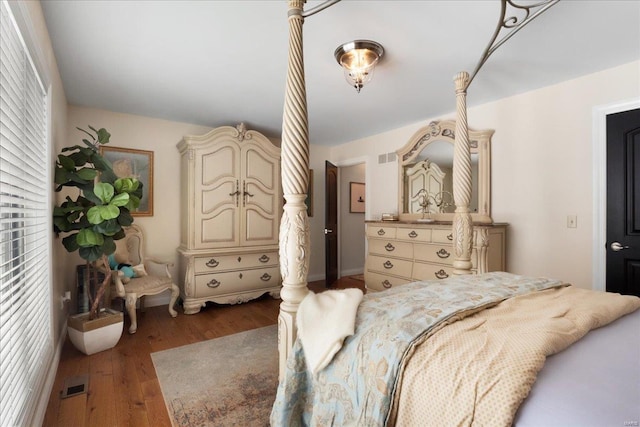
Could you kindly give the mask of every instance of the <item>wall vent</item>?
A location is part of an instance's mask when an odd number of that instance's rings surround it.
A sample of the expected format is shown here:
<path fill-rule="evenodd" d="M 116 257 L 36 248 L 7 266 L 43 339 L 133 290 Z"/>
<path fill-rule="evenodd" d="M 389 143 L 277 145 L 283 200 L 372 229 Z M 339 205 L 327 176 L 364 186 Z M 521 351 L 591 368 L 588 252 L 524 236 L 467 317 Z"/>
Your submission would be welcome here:
<path fill-rule="evenodd" d="M 395 162 L 397 158 L 397 154 L 394 152 L 392 153 L 388 153 L 387 156 L 387 162 Z"/>
<path fill-rule="evenodd" d="M 378 156 L 378 163 L 381 164 L 386 163 L 387 159 L 387 155 L 386 154 L 382 154 Z"/>

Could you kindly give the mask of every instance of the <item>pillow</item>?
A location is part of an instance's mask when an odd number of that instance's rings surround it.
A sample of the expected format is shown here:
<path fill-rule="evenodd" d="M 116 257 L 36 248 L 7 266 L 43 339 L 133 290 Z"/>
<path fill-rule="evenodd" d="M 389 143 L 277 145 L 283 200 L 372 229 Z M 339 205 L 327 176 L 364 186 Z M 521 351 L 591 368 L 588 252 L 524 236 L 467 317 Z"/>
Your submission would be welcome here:
<path fill-rule="evenodd" d="M 148 275 L 145 269 L 144 264 L 139 264 L 137 265 L 132 267 L 134 275 L 133 277 L 139 277 L 146 276 Z"/>

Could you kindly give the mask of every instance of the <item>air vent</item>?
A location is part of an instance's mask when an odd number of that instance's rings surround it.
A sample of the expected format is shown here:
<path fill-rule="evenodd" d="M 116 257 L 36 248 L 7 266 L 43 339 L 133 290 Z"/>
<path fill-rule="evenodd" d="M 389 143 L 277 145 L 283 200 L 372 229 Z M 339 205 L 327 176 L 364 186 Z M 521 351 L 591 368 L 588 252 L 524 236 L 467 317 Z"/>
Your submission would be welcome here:
<path fill-rule="evenodd" d="M 378 163 L 381 164 L 386 163 L 387 159 L 387 155 L 386 154 L 382 154 L 378 156 Z"/>
<path fill-rule="evenodd" d="M 81 394 L 87 393 L 88 387 L 89 375 L 87 374 L 71 377 L 65 379 L 63 389 L 61 393 L 61 398 L 66 398 Z"/>

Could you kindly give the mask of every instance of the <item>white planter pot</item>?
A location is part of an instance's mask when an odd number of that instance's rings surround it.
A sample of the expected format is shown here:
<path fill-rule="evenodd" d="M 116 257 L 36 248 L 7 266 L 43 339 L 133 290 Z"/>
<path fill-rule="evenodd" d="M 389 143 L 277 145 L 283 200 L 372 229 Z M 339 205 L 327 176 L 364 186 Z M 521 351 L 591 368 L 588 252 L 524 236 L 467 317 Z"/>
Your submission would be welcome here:
<path fill-rule="evenodd" d="M 68 317 L 68 330 L 69 338 L 76 348 L 88 356 L 114 347 L 118 342 L 122 334 L 124 321 L 123 317 L 123 313 L 108 309 L 101 312 L 98 318 L 90 321 L 88 319 L 89 313 L 84 313 Z"/>

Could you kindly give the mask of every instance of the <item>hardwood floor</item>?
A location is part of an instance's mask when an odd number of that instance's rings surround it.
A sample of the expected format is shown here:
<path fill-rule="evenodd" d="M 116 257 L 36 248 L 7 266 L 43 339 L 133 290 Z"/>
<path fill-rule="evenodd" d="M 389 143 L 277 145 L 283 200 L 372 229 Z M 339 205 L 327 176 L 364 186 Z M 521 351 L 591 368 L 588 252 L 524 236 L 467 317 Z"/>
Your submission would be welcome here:
<path fill-rule="evenodd" d="M 78 426 L 171 426 L 150 354 L 154 352 L 236 333 L 277 323 L 278 312 L 280 301 L 267 296 L 242 305 L 208 305 L 197 315 L 184 315 L 179 307 L 177 318 L 171 318 L 165 306 L 147 308 L 145 312 L 138 314 L 138 332 L 132 335 L 126 332 L 128 319 L 125 320 L 125 331 L 116 347 L 90 356 L 79 353 L 67 339 L 62 350 L 60 362 L 44 419 L 43 425 L 71 427 Z M 89 373 L 89 388 L 87 393 L 64 399 L 60 397 L 66 378 Z M 353 277 L 340 278 L 331 288 L 337 289 L 356 287 L 364 290 L 364 282 Z M 315 292 L 324 291 L 324 281 L 310 283 L 309 287 Z"/>

